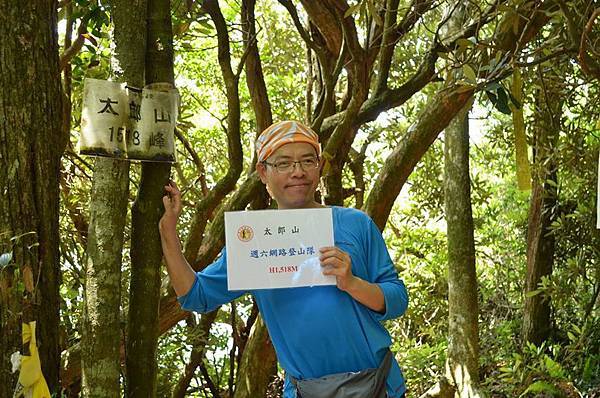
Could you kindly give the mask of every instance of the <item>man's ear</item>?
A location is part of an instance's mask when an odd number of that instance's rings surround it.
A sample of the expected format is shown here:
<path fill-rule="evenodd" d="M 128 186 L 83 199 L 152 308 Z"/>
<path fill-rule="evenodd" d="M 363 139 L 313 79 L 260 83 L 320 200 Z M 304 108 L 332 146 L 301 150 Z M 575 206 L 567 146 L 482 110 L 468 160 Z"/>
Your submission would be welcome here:
<path fill-rule="evenodd" d="M 262 183 L 266 185 L 266 167 L 263 163 L 259 162 L 257 162 L 256 165 L 256 170 L 259 175 L 260 179 L 261 179 Z"/>

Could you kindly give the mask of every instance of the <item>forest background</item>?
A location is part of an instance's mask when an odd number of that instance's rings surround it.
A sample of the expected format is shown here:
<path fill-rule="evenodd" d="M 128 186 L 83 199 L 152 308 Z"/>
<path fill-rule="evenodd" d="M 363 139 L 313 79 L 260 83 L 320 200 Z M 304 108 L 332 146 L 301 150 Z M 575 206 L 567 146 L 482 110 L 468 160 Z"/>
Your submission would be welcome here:
<path fill-rule="evenodd" d="M 172 176 L 182 188 L 185 208 L 179 229 L 187 259 L 198 270 L 212 262 L 223 245 L 223 210 L 268 208 L 269 198 L 254 172 L 253 140 L 272 121 L 296 119 L 312 125 L 324 144 L 325 167 L 318 200 L 358 208 L 370 215 L 382 231 L 398 270 L 410 293 L 409 310 L 402 318 L 387 322 L 396 356 L 407 378 L 409 397 L 493 396 L 498 397 L 554 396 L 559 397 L 600 396 L 600 237 L 596 226 L 600 115 L 598 83 L 600 76 L 600 9 L 594 0 L 477 1 L 421 0 L 298 1 L 91 0 L 29 1 L 0 0 L 0 304 L 0 397 L 11 397 L 18 380 L 9 360 L 15 351 L 27 354 L 21 343 L 21 322 L 36 321 L 42 371 L 54 396 L 280 397 L 283 376 L 251 296 L 202 316 L 181 311 L 165 276 L 157 230 L 164 184 Z M 83 84 L 86 77 L 122 81 L 138 88 L 153 82 L 171 82 L 181 91 L 181 107 L 176 136 L 177 164 L 170 165 L 85 157 L 78 155 Z"/>

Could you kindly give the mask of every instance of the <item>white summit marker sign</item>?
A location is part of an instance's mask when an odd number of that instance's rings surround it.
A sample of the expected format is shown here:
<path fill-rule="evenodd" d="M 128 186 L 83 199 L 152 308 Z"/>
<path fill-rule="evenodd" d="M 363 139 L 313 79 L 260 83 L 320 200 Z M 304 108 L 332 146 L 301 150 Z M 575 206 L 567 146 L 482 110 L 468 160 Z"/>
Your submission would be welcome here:
<path fill-rule="evenodd" d="M 319 248 L 334 245 L 332 214 L 332 208 L 271 210 L 225 212 L 225 227 L 227 258 L 228 290 L 243 290 L 328 285 L 335 285 L 336 281 L 335 276 L 323 276 L 319 258 Z"/>

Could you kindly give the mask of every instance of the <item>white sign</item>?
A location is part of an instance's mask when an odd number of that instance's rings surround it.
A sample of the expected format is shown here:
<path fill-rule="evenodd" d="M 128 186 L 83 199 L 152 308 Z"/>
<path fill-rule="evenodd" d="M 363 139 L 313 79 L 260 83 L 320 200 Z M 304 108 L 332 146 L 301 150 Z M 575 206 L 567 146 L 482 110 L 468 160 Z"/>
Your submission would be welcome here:
<path fill-rule="evenodd" d="M 166 83 L 158 83 L 147 86 L 142 90 L 127 86 L 127 84 L 87 78 L 84 85 L 84 92 L 79 150 L 81 154 L 150 161 L 175 162 L 174 131 L 178 115 L 179 92 Z"/>
<path fill-rule="evenodd" d="M 311 209 L 243 211 L 225 213 L 225 224 L 228 282 L 228 290 L 244 290 L 325 285 L 335 285 L 336 277 L 323 275 L 319 259 L 319 248 L 334 245 L 332 214 L 331 208 Z"/>

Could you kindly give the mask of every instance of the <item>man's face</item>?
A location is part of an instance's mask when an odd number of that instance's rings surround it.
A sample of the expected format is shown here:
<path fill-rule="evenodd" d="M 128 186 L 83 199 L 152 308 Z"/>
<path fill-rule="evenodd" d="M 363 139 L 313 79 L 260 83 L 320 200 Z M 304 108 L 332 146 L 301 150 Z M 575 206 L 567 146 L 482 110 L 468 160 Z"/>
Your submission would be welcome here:
<path fill-rule="evenodd" d="M 316 152 L 313 146 L 307 143 L 291 143 L 281 146 L 265 161 L 269 164 L 258 163 L 256 167 L 262 182 L 266 184 L 271 196 L 276 200 L 279 209 L 302 208 L 308 208 L 318 206 L 314 199 L 314 195 L 319 181 L 320 162 L 317 167 L 303 169 L 300 163 L 293 164 L 292 169 L 286 172 L 279 172 L 274 165 L 289 162 L 299 162 L 303 160 L 317 159 Z"/>

